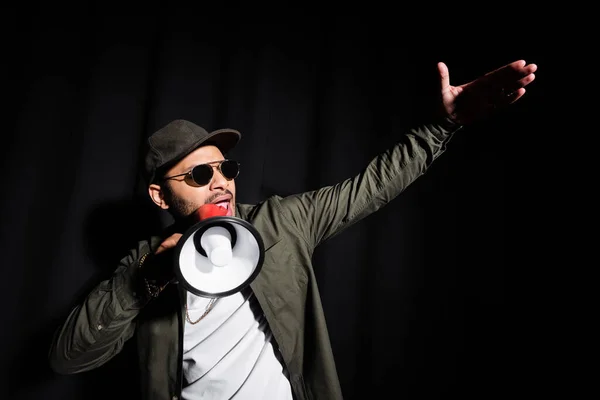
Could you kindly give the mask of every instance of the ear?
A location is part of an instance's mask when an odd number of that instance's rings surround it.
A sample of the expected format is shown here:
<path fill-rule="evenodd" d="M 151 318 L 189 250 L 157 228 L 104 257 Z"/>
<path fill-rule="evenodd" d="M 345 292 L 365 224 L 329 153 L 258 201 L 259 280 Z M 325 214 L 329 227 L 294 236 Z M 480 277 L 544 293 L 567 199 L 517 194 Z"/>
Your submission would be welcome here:
<path fill-rule="evenodd" d="M 156 184 L 150 184 L 148 188 L 149 195 L 153 202 L 160 207 L 165 210 L 169 208 L 164 199 L 164 194 L 160 186 Z"/>

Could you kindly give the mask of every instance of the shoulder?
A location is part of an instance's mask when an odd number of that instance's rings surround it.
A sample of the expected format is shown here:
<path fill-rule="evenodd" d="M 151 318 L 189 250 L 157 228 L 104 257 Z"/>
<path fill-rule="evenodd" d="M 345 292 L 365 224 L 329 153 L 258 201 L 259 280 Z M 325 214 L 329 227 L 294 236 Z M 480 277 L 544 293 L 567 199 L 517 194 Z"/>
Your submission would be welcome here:
<path fill-rule="evenodd" d="M 276 195 L 267 198 L 255 204 L 241 203 L 236 203 L 236 216 L 242 219 L 246 220 L 250 220 L 255 219 L 257 215 L 269 210 L 277 209 L 282 198 L 283 197 Z"/>
<path fill-rule="evenodd" d="M 130 264 L 138 260 L 143 256 L 156 250 L 162 241 L 164 239 L 160 236 L 154 236 L 154 235 L 147 238 L 137 240 L 130 248 L 126 255 L 121 259 L 121 263 L 126 264 Z"/>

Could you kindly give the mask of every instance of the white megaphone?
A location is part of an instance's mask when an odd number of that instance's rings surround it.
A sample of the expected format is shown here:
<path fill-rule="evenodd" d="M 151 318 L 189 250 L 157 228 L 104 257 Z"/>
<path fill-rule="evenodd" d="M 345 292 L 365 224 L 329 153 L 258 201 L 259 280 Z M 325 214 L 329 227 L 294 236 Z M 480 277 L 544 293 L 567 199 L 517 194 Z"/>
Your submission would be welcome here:
<path fill-rule="evenodd" d="M 184 232 L 175 249 L 175 274 L 180 284 L 188 291 L 198 296 L 207 297 L 224 297 L 239 292 L 253 281 L 260 271 L 264 258 L 264 245 L 261 237 L 257 230 L 248 222 L 240 218 L 229 216 L 223 216 L 219 213 L 220 207 L 211 204 L 199 208 L 198 215 L 202 215 L 202 209 L 211 206 L 211 216 L 201 219 Z"/>

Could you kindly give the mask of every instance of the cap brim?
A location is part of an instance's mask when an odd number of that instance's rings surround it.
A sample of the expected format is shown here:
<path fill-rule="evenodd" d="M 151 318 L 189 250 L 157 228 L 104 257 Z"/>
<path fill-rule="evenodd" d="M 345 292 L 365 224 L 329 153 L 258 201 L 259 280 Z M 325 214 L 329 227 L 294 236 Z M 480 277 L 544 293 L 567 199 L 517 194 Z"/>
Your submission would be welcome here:
<path fill-rule="evenodd" d="M 198 143 L 192 151 L 194 150 L 204 143 L 208 141 L 213 142 L 220 149 L 222 153 L 226 153 L 233 149 L 239 141 L 241 137 L 241 135 L 239 131 L 231 129 L 220 129 L 212 132 L 205 139 Z"/>

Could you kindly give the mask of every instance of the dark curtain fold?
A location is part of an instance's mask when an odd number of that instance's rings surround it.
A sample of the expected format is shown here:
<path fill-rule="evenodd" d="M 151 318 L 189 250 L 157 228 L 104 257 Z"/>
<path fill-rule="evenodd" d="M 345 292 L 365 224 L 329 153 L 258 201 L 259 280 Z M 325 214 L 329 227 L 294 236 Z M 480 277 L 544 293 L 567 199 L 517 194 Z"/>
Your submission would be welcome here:
<path fill-rule="evenodd" d="M 73 376 L 56 376 L 49 369 L 45 359 L 51 334 L 68 310 L 100 279 L 106 277 L 142 232 L 159 229 L 170 221 L 152 206 L 139 179 L 140 146 L 148 135 L 174 118 L 186 118 L 210 130 L 229 126 L 242 131 L 243 139 L 231 155 L 243 165 L 237 184 L 239 202 L 254 202 L 273 194 L 285 195 L 331 184 L 357 173 L 374 155 L 390 146 L 406 128 L 423 120 L 437 90 L 436 61 L 448 63 L 452 84 L 463 83 L 515 59 L 538 56 L 512 38 L 501 38 L 474 52 L 471 33 L 456 34 L 450 46 L 433 24 L 418 32 L 390 16 L 277 18 L 203 18 L 183 12 L 149 17 L 55 18 L 17 14 L 9 29 L 20 40 L 6 49 L 8 71 L 4 93 L 9 101 L 1 150 L 3 179 L 1 239 L 3 274 L 2 354 L 4 383 L 1 389 L 7 399 L 137 399 L 135 351 L 132 346 L 100 370 Z M 317 249 L 315 263 L 345 398 L 500 398 L 511 382 L 508 340 L 505 240 L 505 200 L 508 164 L 521 155 L 506 141 L 531 129 L 534 93 L 505 114 L 461 131 L 433 167 L 391 204 Z"/>

